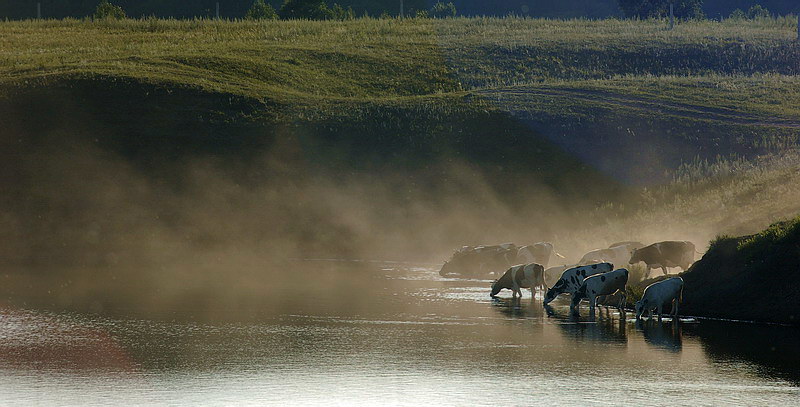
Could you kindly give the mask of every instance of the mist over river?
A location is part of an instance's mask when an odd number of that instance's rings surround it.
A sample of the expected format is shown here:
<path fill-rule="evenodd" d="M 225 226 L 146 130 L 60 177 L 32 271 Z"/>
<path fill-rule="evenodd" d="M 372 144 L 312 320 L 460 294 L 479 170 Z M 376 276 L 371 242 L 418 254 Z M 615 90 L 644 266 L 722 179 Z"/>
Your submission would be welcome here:
<path fill-rule="evenodd" d="M 175 308 L 156 319 L 141 319 L 116 312 L 113 317 L 68 311 L 7 308 L 0 312 L 0 397 L 3 405 L 287 405 L 559 405 L 563 404 L 634 405 L 794 405 L 800 402 L 799 330 L 791 327 L 685 319 L 680 322 L 634 322 L 631 312 L 622 320 L 615 311 L 599 311 L 596 322 L 589 321 L 585 306 L 579 319 L 569 318 L 568 301 L 559 297 L 548 312 L 541 305 L 542 292 L 532 302 L 527 291 L 522 301 L 513 301 L 506 290 L 500 300 L 489 299 L 489 280 L 441 279 L 435 270 L 420 268 L 375 268 L 357 290 L 333 289 L 304 292 L 301 286 L 286 290 L 278 300 L 288 305 L 278 311 L 265 309 L 243 313 L 240 308 L 221 309 L 212 319 L 195 313 L 193 304 Z M 310 263 L 301 269 L 321 273 L 341 274 Z"/>

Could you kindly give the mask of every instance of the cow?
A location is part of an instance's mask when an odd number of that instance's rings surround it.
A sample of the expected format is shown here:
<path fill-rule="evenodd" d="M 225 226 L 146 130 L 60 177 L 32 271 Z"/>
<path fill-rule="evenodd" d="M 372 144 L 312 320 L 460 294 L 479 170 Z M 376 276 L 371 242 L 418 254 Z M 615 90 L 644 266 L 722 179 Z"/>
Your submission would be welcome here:
<path fill-rule="evenodd" d="M 694 255 L 696 251 L 694 244 L 688 241 L 663 241 L 635 250 L 631 256 L 628 264 L 636 264 L 640 262 L 645 262 L 647 269 L 645 276 L 649 278 L 650 270 L 654 268 L 661 268 L 666 276 L 668 267 L 681 267 L 685 272 L 694 261 Z"/>
<path fill-rule="evenodd" d="M 487 275 L 496 270 L 502 270 L 516 263 L 515 261 L 518 250 L 517 246 L 512 243 L 489 246 L 464 246 L 460 249 L 454 252 L 450 260 L 445 262 L 439 272 L 442 277 L 451 274 L 457 274 L 467 276 L 478 276 Z"/>
<path fill-rule="evenodd" d="M 519 248 L 517 254 L 517 262 L 526 264 L 535 263 L 540 264 L 546 268 L 552 255 L 555 255 L 563 259 L 565 257 L 554 251 L 553 244 L 548 242 L 539 242 L 532 245 L 524 246 Z"/>
<path fill-rule="evenodd" d="M 682 299 L 684 280 L 679 277 L 673 277 L 648 285 L 644 291 L 641 300 L 635 303 L 636 320 L 640 320 L 643 313 L 647 312 L 649 318 L 652 318 L 652 310 L 657 308 L 658 320 L 663 320 L 661 315 L 663 304 L 670 302 L 673 306 L 671 313 L 676 318 L 678 311 L 678 306 Z"/>
<path fill-rule="evenodd" d="M 531 296 L 534 297 L 534 290 L 538 287 L 546 289 L 544 277 L 544 268 L 541 264 L 532 263 L 513 266 L 506 271 L 502 276 L 493 283 L 490 296 L 495 299 L 498 293 L 503 289 L 508 289 L 512 290 L 514 299 L 518 295 L 522 297 L 521 288 L 529 288 L 531 291 Z"/>
<path fill-rule="evenodd" d="M 559 278 L 563 272 L 570 268 L 577 267 L 577 264 L 570 265 L 563 265 L 550 267 L 546 269 L 544 273 L 545 279 L 545 283 L 549 285 L 548 281 L 549 283 L 551 280 L 554 284 Z"/>
<path fill-rule="evenodd" d="M 599 249 L 593 250 L 585 254 L 578 263 L 580 265 L 596 264 L 602 262 L 609 262 L 613 264 L 627 264 L 627 261 L 631 258 L 632 254 L 631 250 L 624 246 L 617 246 L 617 247 L 605 249 Z"/>
<path fill-rule="evenodd" d="M 581 266 L 568 269 L 564 272 L 554 286 L 547 291 L 543 304 L 546 305 L 555 299 L 560 293 L 574 293 L 581 285 L 586 277 L 596 274 L 608 272 L 613 270 L 613 264 L 609 263 L 601 263 L 597 264 Z"/>
<path fill-rule="evenodd" d="M 570 308 L 573 313 L 578 314 L 578 306 L 581 300 L 585 298 L 589 300 L 590 313 L 593 318 L 598 297 L 615 294 L 621 292 L 621 298 L 617 307 L 622 313 L 626 298 L 626 287 L 629 273 L 627 269 L 621 268 L 610 272 L 592 275 L 585 278 L 578 290 L 573 294 Z"/>

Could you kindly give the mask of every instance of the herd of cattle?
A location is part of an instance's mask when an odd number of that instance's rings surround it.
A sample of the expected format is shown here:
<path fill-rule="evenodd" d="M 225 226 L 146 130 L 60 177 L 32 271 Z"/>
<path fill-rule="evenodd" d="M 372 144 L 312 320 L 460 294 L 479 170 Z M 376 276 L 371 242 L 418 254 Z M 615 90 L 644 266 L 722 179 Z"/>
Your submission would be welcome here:
<path fill-rule="evenodd" d="M 666 276 L 668 267 L 679 267 L 686 271 L 693 262 L 696 251 L 693 243 L 686 241 L 664 241 L 645 246 L 641 242 L 627 241 L 612 244 L 609 248 L 593 250 L 583 256 L 577 264 L 546 268 L 552 256 L 565 257 L 555 252 L 552 243 L 545 242 L 519 247 L 511 243 L 492 246 L 463 247 L 455 252 L 452 258 L 444 264 L 440 272 L 441 276 L 455 275 L 469 277 L 484 277 L 493 275 L 502 270 L 507 270 L 493 283 L 490 295 L 494 298 L 503 289 L 511 289 L 514 298 L 522 295 L 521 288 L 531 289 L 531 295 L 537 287 L 546 290 L 544 306 L 561 294 L 570 294 L 572 299 L 570 309 L 576 314 L 581 300 L 588 299 L 591 314 L 594 315 L 596 305 L 601 298 L 617 294 L 619 298 L 617 306 L 622 312 L 626 299 L 626 286 L 630 272 L 624 268 L 614 269 L 614 264 L 636 264 L 644 261 L 647 271 L 644 277 L 649 277 L 650 270 L 660 268 Z M 652 317 L 652 311 L 656 309 L 660 321 L 664 304 L 672 304 L 672 315 L 677 315 L 678 305 L 682 298 L 683 280 L 678 276 L 651 284 L 645 289 L 641 300 L 635 304 L 636 319 L 647 313 Z M 554 273 L 561 273 L 560 277 L 552 287 L 547 286 L 546 279 Z"/>

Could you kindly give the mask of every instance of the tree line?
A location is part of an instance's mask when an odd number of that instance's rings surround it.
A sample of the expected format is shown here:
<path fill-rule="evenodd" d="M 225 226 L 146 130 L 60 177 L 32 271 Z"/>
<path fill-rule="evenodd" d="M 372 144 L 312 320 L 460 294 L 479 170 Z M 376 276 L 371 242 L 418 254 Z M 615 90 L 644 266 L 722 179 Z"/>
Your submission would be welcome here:
<path fill-rule="evenodd" d="M 289 2 L 282 0 L 263 0 L 259 2 L 252 0 L 110 0 L 110 4 L 120 8 L 128 17 L 215 18 L 217 2 L 221 18 L 280 18 L 345 19 L 366 16 L 398 16 L 400 12 L 400 0 L 331 0 L 331 4 L 323 0 L 297 0 Z M 632 18 L 650 18 L 667 16 L 669 8 L 669 0 L 562 0 L 554 1 L 514 0 L 403 0 L 405 16 L 416 17 L 442 17 L 457 14 L 465 15 L 526 16 L 561 18 L 585 17 L 590 18 L 625 17 Z M 726 18 L 733 13 L 734 18 L 746 18 L 749 14 L 783 14 L 800 12 L 800 3 L 796 0 L 672 0 L 675 14 L 679 18 Z M 20 19 L 36 17 L 37 2 L 41 4 L 42 18 L 86 17 L 94 14 L 101 0 L 0 0 L 0 19 Z M 750 9 L 758 5 L 758 9 L 750 13 Z"/>

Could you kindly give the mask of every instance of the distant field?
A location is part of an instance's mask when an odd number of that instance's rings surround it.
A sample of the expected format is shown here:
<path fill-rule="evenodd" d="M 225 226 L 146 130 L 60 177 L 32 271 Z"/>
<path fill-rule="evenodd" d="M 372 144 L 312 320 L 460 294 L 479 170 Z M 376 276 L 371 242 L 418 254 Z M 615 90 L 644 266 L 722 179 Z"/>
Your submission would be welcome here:
<path fill-rule="evenodd" d="M 673 32 L 666 30 L 663 21 L 600 20 L 540 20 L 505 18 L 462 18 L 441 20 L 423 19 L 359 19 L 351 21 L 276 21 L 272 22 L 145 20 L 104 21 L 98 22 L 67 20 L 0 22 L 1 75 L 5 85 L 69 77 L 120 77 L 174 86 L 186 86 L 243 96 L 295 102 L 304 99 L 317 101 L 388 101 L 409 102 L 408 97 L 457 96 L 467 91 L 504 86 L 554 84 L 586 79 L 604 80 L 594 85 L 630 92 L 657 92 L 660 97 L 683 99 L 686 87 L 708 88 L 705 98 L 737 98 L 777 87 L 797 90 L 797 83 L 785 77 L 800 72 L 800 50 L 793 41 L 796 30 L 792 18 L 751 22 L 729 21 L 724 23 L 705 21 L 680 23 Z M 752 82 L 739 77 L 765 73 Z M 716 86 L 728 76 L 733 76 L 734 83 Z M 765 113 L 780 112 L 778 107 Z"/>

